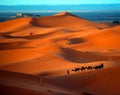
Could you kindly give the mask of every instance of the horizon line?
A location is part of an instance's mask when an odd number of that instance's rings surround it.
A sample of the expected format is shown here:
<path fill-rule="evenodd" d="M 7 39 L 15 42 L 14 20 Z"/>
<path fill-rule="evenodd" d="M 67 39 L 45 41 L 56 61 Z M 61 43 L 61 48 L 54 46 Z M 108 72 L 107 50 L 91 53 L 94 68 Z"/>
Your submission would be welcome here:
<path fill-rule="evenodd" d="M 1 6 L 19 6 L 32 5 L 46 5 L 53 6 L 66 5 L 111 5 L 120 4 L 120 3 L 104 3 L 96 4 L 92 3 L 94 4 L 90 3 L 92 4 L 23 4 L 11 5 L 7 4 L 3 5 L 0 5 Z"/>
<path fill-rule="evenodd" d="M 29 11 L 20 11 L 24 13 L 25 12 L 33 13 L 34 12 L 41 12 L 45 13 L 43 12 L 47 13 L 60 12 L 99 12 L 103 11 L 107 12 L 116 11 L 120 11 L 120 10 L 82 10 L 76 11 L 70 10 L 72 11 L 68 10 L 65 11 L 65 10 L 54 11 L 48 10 L 50 11 L 31 11 L 33 12 Z M 17 11 L 8 11 L 13 13 L 15 12 L 19 12 Z M 3 12 L 0 12 L 1 13 L 5 13 L 5 11 L 1 11 Z M 6 12 L 8 12 L 7 10 Z"/>

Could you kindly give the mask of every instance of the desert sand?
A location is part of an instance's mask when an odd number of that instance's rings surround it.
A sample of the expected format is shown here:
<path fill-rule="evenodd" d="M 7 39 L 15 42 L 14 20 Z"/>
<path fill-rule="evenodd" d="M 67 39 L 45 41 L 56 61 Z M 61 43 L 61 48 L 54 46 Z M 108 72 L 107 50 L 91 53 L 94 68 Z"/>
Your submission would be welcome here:
<path fill-rule="evenodd" d="M 20 18 L 15 19 L 3 22 L 0 22 L 0 95 L 120 95 L 120 25 L 118 24 L 100 23 L 96 23 L 77 16 L 73 14 L 66 12 L 62 12 L 55 15 L 51 16 L 35 18 L 30 17 Z M 101 63 L 104 67 L 95 69 L 96 66 L 100 66 Z M 89 65 L 92 69 L 86 69 Z M 75 72 L 75 68 L 81 68 Z M 85 67 L 85 70 L 81 70 L 82 67 Z"/>

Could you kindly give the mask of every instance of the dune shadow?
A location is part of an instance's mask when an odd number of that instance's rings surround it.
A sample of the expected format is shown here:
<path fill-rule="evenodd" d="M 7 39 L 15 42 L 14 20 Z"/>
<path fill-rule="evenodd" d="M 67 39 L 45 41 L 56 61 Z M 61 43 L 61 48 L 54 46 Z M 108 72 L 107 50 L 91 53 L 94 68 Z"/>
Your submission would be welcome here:
<path fill-rule="evenodd" d="M 70 42 L 68 43 L 72 45 L 73 44 L 77 44 L 84 43 L 86 41 L 84 39 L 80 38 L 72 38 L 68 40 Z"/>
<path fill-rule="evenodd" d="M 49 24 L 44 24 L 39 21 L 44 19 L 42 18 L 43 19 L 39 18 L 34 18 L 36 17 L 32 18 L 31 22 L 30 20 L 30 24 L 31 24 L 37 27 L 49 28 L 53 27 Z"/>
<path fill-rule="evenodd" d="M 32 39 L 30 40 L 35 39 L 41 39 L 45 37 L 47 37 L 55 33 L 56 33 L 56 31 L 52 31 L 52 32 L 42 34 L 38 34 L 30 33 L 29 35 L 23 36 L 14 36 L 7 34 L 4 35 L 5 38 L 16 38 L 29 39 L 29 40 Z"/>
<path fill-rule="evenodd" d="M 61 54 L 58 55 L 69 61 L 79 63 L 84 63 L 96 61 L 110 61 L 119 60 L 120 58 L 120 56 L 113 56 L 107 55 L 99 54 L 95 52 L 82 51 L 76 50 L 69 48 L 65 48 L 61 47 L 60 50 L 61 48 Z"/>
<path fill-rule="evenodd" d="M 93 94 L 85 92 L 84 92 L 80 94 L 87 95 L 93 95 Z"/>
<path fill-rule="evenodd" d="M 0 50 L 11 50 L 18 49 L 22 49 L 35 48 L 35 47 L 30 46 L 32 47 L 28 46 L 30 47 L 27 46 L 24 46 L 24 44 L 28 43 L 25 41 L 16 41 L 14 42 L 10 42 L 0 43 Z"/>

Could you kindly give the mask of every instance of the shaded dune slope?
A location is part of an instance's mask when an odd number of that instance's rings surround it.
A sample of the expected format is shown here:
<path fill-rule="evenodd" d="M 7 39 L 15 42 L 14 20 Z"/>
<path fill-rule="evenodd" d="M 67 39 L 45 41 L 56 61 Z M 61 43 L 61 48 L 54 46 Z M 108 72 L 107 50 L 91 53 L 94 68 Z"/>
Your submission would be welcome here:
<path fill-rule="evenodd" d="M 66 58 L 67 60 L 79 63 L 83 63 L 97 61 L 120 61 L 120 55 L 116 55 L 116 56 L 108 54 L 103 53 L 103 55 L 101 52 L 101 54 L 93 52 L 88 51 L 84 51 L 76 50 L 68 48 L 61 48 L 62 51 L 60 55 Z"/>
<path fill-rule="evenodd" d="M 75 74 L 68 76 L 62 76 L 48 77 L 44 82 L 49 84 L 50 85 L 48 86 L 53 85 L 56 87 L 58 87 L 62 89 L 65 89 L 77 92 L 77 93 L 86 92 L 91 93 L 91 95 L 115 95 L 119 94 L 119 87 L 118 80 L 120 79 L 119 74 L 120 74 L 119 71 L 120 68 L 118 67 L 114 67 L 116 68 L 108 68 L 101 71 L 101 70 L 94 72 L 90 72 L 79 74 L 80 73 L 76 74 Z M 108 88 L 108 85 L 112 85 L 110 86 Z M 104 89 L 108 89 L 107 91 Z M 111 78 L 112 80 L 112 81 L 110 80 Z M 109 74 L 110 73 L 112 74 Z"/>
<path fill-rule="evenodd" d="M 39 78 L 36 76 L 26 74 L 20 73 L 11 72 L 5 71 L 0 70 L 0 76 L 1 74 L 0 79 L 0 89 L 1 87 L 0 91 L 2 95 L 7 95 L 5 94 L 13 95 L 11 94 L 20 95 L 22 94 L 23 95 L 52 95 L 47 93 L 42 92 L 42 90 L 47 90 L 43 88 L 38 84 L 38 82 Z"/>

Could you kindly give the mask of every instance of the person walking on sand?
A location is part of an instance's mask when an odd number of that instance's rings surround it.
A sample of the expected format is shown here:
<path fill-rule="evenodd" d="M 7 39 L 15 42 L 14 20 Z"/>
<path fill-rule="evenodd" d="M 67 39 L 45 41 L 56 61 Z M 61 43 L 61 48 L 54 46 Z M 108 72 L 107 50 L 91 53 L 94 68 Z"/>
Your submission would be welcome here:
<path fill-rule="evenodd" d="M 67 72 L 68 76 L 70 72 L 68 69 Z"/>

